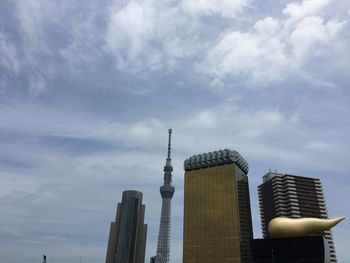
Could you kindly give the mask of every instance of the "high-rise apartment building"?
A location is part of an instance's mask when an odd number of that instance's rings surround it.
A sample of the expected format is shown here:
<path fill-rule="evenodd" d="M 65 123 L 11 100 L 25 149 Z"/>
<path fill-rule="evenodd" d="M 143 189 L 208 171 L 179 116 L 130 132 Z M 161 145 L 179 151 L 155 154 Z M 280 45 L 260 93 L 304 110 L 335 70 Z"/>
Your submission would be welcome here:
<path fill-rule="evenodd" d="M 263 182 L 258 188 L 263 237 L 265 238 L 269 238 L 268 231 L 268 225 L 271 220 L 276 217 L 302 218 L 303 217 L 328 218 L 328 215 L 321 183 L 319 179 L 299 176 L 274 172 L 269 172 L 263 176 Z M 335 250 L 332 235 L 330 231 L 326 231 L 321 233 L 324 237 L 327 244 L 328 252 L 328 262 L 337 262 Z"/>
<path fill-rule="evenodd" d="M 184 165 L 185 174 L 184 213 L 184 228 L 183 263 L 196 263 L 200 262 L 223 263 L 227 262 L 234 263 L 252 263 L 250 241 L 253 237 L 252 230 L 249 190 L 247 172 L 248 174 L 248 164 L 238 152 L 226 149 L 218 151 L 195 155 L 185 160 Z"/>
<path fill-rule="evenodd" d="M 117 205 L 116 221 L 111 223 L 106 259 L 106 263 L 144 263 L 147 231 L 147 226 L 144 222 L 145 205 L 142 204 L 142 193 L 138 191 L 129 190 L 123 192 L 122 202 Z"/>

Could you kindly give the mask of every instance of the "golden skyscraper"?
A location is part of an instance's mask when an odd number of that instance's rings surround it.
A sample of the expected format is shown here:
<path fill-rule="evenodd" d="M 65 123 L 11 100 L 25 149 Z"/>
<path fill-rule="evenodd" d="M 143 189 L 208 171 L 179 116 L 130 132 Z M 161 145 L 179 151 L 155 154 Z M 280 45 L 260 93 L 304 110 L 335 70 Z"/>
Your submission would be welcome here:
<path fill-rule="evenodd" d="M 248 179 L 248 164 L 238 152 L 227 149 L 193 156 L 184 161 L 185 177 L 184 210 L 184 232 L 183 263 L 212 262 L 223 263 L 227 262 L 234 263 L 248 263 L 252 262 L 250 246 L 250 241 L 253 237 L 252 230 Z"/>

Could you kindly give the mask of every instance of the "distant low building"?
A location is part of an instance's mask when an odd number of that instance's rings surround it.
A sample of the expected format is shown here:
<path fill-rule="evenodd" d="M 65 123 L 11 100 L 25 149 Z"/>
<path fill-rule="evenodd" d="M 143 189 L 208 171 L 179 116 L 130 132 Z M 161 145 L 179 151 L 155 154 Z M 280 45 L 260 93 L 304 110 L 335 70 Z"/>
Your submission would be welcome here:
<path fill-rule="evenodd" d="M 111 223 L 110 232 L 107 250 L 106 263 L 144 263 L 147 231 L 147 226 L 144 222 L 145 205 L 142 204 L 142 193 L 137 191 L 129 190 L 123 192 L 122 202 L 117 205 L 116 221 Z"/>

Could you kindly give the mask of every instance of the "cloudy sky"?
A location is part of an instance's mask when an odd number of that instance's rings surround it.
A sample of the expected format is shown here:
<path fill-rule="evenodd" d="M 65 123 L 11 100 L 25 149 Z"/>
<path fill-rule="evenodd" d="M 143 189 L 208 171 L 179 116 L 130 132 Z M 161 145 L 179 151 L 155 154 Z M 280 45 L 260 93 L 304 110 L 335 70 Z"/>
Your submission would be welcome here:
<path fill-rule="evenodd" d="M 249 164 L 250 193 L 255 237 L 261 237 L 257 192 L 262 176 L 269 170 L 320 178 L 323 184 L 330 217 L 349 216 L 350 126 L 350 2 L 346 0 L 234 0 L 230 1 L 220 0 L 83 0 L 0 0 L 0 262 L 13 263 L 40 262 L 44 253 L 50 262 L 104 262 L 110 223 L 115 216 L 116 204 L 121 198 L 123 190 L 136 189 L 143 192 L 146 206 L 146 222 L 149 226 L 146 259 L 155 254 L 161 206 L 159 187 L 162 183 L 167 143 L 167 128 L 173 128 L 173 180 L 176 190 L 173 200 L 171 259 L 173 263 L 182 263 L 183 160 L 194 154 L 225 148 L 237 149 Z M 335 228 L 334 237 L 339 262 L 350 263 L 350 217 Z"/>

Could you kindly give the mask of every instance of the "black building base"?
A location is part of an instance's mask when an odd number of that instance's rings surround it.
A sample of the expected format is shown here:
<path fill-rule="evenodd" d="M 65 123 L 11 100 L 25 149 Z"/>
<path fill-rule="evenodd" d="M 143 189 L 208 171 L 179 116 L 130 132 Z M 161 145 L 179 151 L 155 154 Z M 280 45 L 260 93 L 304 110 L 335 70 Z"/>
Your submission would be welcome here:
<path fill-rule="evenodd" d="M 284 238 L 254 239 L 251 240 L 252 256 L 253 254 L 254 263 L 325 263 L 325 258 L 328 257 L 327 252 L 325 249 L 325 244 L 324 240 L 322 236 L 308 236 L 306 237 Z"/>

